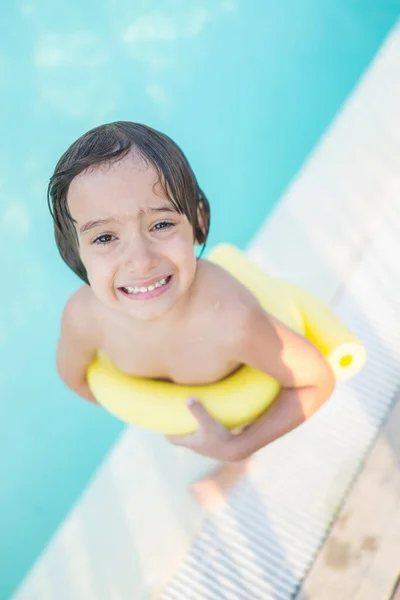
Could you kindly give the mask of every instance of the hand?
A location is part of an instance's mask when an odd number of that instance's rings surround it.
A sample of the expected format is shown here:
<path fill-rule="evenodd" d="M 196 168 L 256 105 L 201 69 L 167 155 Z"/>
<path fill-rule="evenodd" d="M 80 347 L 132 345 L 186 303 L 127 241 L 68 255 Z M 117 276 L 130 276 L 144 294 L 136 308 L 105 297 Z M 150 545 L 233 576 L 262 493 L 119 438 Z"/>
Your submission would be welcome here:
<path fill-rule="evenodd" d="M 235 460 L 232 452 L 234 436 L 225 426 L 211 416 L 206 410 L 199 400 L 195 398 L 189 398 L 187 404 L 189 409 L 199 424 L 199 429 L 195 432 L 187 435 L 179 436 L 167 436 L 169 441 L 175 445 L 185 447 L 205 456 L 219 460 L 226 461 Z"/>

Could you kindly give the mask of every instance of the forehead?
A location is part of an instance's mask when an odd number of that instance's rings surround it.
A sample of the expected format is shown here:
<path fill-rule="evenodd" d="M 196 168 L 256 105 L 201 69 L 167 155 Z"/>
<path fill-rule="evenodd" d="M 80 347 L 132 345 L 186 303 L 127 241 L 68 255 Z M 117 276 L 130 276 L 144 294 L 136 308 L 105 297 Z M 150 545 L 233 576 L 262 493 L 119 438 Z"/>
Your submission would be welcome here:
<path fill-rule="evenodd" d="M 101 164 L 93 169 L 79 175 L 71 182 L 67 198 L 70 213 L 72 217 L 78 219 L 93 214 L 104 216 L 108 214 L 120 214 L 136 212 L 147 208 L 165 204 L 166 197 L 159 180 L 158 175 L 153 166 L 147 164 L 139 157 L 129 156 L 119 161 L 109 164 Z"/>

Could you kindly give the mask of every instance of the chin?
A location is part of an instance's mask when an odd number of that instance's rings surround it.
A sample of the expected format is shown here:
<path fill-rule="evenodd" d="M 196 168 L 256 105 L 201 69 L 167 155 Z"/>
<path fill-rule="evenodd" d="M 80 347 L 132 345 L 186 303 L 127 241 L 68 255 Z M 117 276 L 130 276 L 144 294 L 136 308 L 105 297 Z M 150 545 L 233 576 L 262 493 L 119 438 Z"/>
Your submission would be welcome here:
<path fill-rule="evenodd" d="M 139 321 L 143 321 L 143 322 L 155 320 L 161 318 L 167 314 L 170 308 L 163 309 L 159 307 L 153 309 L 149 309 L 125 311 L 127 315 Z"/>

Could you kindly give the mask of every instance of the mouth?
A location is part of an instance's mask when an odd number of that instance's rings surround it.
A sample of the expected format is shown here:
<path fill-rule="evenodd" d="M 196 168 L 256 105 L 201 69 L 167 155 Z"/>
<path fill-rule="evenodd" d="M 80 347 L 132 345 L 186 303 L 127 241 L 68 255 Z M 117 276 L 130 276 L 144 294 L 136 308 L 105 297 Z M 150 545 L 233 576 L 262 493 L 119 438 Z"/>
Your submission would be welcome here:
<path fill-rule="evenodd" d="M 169 286 L 173 275 L 169 275 L 169 276 L 162 278 L 147 286 L 134 286 L 136 287 L 127 286 L 119 287 L 118 289 L 123 295 L 132 299 L 142 300 L 157 297 L 164 293 Z"/>

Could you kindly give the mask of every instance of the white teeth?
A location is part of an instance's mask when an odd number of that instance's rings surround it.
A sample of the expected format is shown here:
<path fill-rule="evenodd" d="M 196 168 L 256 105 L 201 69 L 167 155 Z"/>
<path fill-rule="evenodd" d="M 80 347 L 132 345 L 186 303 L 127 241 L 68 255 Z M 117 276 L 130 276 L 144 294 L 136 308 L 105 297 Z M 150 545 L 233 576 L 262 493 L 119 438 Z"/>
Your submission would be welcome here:
<path fill-rule="evenodd" d="M 166 278 L 163 279 L 156 283 L 154 287 L 157 288 L 158 288 L 166 284 Z"/>
<path fill-rule="evenodd" d="M 125 287 L 124 289 L 130 294 L 134 294 L 141 293 L 150 292 L 166 284 L 168 278 L 164 278 L 153 284 L 147 287 Z"/>

